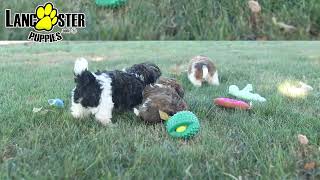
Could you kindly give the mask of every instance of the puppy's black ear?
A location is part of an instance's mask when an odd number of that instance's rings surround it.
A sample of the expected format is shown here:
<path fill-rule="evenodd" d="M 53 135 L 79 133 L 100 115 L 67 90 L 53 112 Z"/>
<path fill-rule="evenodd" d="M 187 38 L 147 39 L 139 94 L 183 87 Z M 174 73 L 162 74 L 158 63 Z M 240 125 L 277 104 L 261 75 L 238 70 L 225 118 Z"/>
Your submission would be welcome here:
<path fill-rule="evenodd" d="M 82 74 L 83 78 L 82 76 L 83 83 L 87 85 L 88 84 L 91 82 L 95 81 L 95 78 L 91 72 L 87 71 L 83 73 Z"/>
<path fill-rule="evenodd" d="M 154 83 L 158 80 L 161 75 L 161 71 L 159 67 L 154 64 L 148 64 L 148 72 L 147 76 L 148 78 L 148 82 L 146 82 L 147 84 Z"/>
<path fill-rule="evenodd" d="M 162 74 L 160 69 L 157 65 L 153 64 L 152 63 L 151 68 L 153 71 L 154 76 L 156 80 L 162 75 Z"/>
<path fill-rule="evenodd" d="M 78 74 L 75 78 L 75 82 L 82 85 L 83 86 L 87 85 L 91 82 L 94 82 L 95 80 L 95 78 L 92 73 L 88 71 L 86 71 L 82 72 L 79 76 Z"/>

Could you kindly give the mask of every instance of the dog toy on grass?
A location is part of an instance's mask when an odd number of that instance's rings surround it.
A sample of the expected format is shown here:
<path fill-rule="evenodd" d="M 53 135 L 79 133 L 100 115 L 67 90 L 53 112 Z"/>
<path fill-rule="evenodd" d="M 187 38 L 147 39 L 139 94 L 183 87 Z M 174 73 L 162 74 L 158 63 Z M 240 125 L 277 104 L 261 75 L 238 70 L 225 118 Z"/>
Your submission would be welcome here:
<path fill-rule="evenodd" d="M 229 88 L 229 94 L 230 94 L 238 98 L 250 101 L 254 101 L 265 102 L 266 100 L 266 99 L 258 94 L 251 93 L 253 90 L 252 84 L 248 84 L 244 89 L 240 90 L 239 87 L 235 85 L 231 85 Z"/>
<path fill-rule="evenodd" d="M 113 8 L 118 7 L 126 3 L 127 0 L 96 0 L 96 4 L 100 6 L 110 7 Z"/>
<path fill-rule="evenodd" d="M 236 100 L 228 98 L 218 98 L 214 99 L 214 104 L 227 108 L 237 109 L 246 110 L 250 109 L 252 107 L 249 104 L 243 101 Z"/>
<path fill-rule="evenodd" d="M 165 112 L 159 111 L 161 118 L 161 119 L 166 120 L 166 128 L 169 135 L 175 138 L 178 138 L 189 139 L 193 137 L 199 132 L 200 128 L 200 124 L 198 119 L 195 114 L 189 111 L 181 111 L 170 117 Z"/>
<path fill-rule="evenodd" d="M 278 88 L 279 92 L 285 96 L 292 98 L 303 98 L 308 95 L 309 92 L 313 90 L 313 89 L 311 86 L 304 83 L 300 81 L 300 82 L 289 81 L 285 81 L 285 82 L 279 85 Z"/>
<path fill-rule="evenodd" d="M 63 100 L 57 98 L 55 99 L 49 99 L 48 102 L 50 106 L 52 106 L 60 108 L 64 108 L 64 104 Z"/>

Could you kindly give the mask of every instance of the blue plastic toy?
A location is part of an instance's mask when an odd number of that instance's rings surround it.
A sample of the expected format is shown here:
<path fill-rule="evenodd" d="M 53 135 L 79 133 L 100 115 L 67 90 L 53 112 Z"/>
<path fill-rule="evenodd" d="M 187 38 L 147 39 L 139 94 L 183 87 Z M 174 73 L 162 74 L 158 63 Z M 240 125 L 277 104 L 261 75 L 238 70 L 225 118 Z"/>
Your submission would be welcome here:
<path fill-rule="evenodd" d="M 50 106 L 52 106 L 60 108 L 64 108 L 64 104 L 63 100 L 57 98 L 55 99 L 49 99 L 48 102 Z"/>

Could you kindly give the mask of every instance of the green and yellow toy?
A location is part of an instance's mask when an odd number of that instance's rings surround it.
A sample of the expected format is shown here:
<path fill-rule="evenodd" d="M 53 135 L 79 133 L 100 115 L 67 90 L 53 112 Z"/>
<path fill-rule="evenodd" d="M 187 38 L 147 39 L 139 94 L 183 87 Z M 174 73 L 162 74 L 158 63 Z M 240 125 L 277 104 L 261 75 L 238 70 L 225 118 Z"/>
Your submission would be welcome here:
<path fill-rule="evenodd" d="M 96 0 L 96 4 L 99 6 L 103 6 L 113 8 L 115 8 L 125 4 L 127 1 L 128 0 Z"/>
<path fill-rule="evenodd" d="M 171 117 L 166 113 L 161 111 L 159 111 L 161 119 L 165 120 L 166 122 L 166 128 L 169 135 L 175 138 L 178 138 L 189 139 L 195 136 L 200 130 L 200 124 L 198 119 L 195 114 L 189 111 L 182 111 L 177 113 Z"/>

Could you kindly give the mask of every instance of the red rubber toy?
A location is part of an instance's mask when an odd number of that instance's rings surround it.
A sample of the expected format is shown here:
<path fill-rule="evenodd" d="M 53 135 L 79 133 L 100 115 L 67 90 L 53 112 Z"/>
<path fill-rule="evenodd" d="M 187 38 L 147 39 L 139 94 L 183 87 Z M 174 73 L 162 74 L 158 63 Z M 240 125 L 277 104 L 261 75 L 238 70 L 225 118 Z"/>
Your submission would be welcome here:
<path fill-rule="evenodd" d="M 243 101 L 227 98 L 218 98 L 214 99 L 214 104 L 215 104 L 222 107 L 234 109 L 247 110 L 251 108 L 251 106 L 247 103 Z"/>

